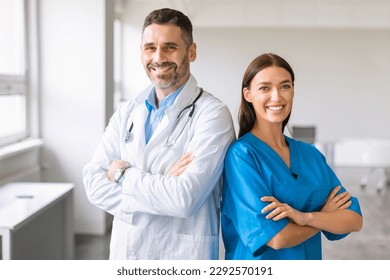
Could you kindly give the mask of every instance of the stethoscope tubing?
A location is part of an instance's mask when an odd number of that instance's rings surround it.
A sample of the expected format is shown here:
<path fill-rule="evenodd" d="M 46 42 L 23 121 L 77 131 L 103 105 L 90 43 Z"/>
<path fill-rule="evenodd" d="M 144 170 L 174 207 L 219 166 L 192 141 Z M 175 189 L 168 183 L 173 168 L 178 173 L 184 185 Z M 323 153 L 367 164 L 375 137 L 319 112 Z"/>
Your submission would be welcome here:
<path fill-rule="evenodd" d="M 168 143 L 170 142 L 169 140 L 176 128 L 180 120 L 183 113 L 184 112 L 188 109 L 191 108 L 191 110 L 188 116 L 189 120 L 193 116 L 195 109 L 195 105 L 199 98 L 202 96 L 203 92 L 203 88 L 200 88 L 200 92 L 199 93 L 192 103 L 183 108 L 178 115 L 176 119 L 174 127 L 170 135 L 168 137 L 165 146 L 169 146 L 173 145 L 181 134 L 184 129 L 184 126 L 176 138 L 172 143 Z M 129 143 L 132 138 L 132 131 L 134 126 L 134 122 L 132 122 L 127 132 L 125 140 L 125 143 Z"/>

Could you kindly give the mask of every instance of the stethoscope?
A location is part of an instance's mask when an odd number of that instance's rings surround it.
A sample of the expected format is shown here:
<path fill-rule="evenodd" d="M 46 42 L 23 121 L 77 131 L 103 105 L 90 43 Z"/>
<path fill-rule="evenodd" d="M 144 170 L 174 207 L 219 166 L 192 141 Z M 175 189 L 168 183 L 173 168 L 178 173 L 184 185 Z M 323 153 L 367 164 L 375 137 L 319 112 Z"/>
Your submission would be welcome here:
<path fill-rule="evenodd" d="M 200 88 L 200 92 L 199 93 L 192 103 L 183 108 L 178 115 L 175 122 L 173 129 L 171 133 L 168 137 L 164 146 L 167 147 L 171 146 L 176 143 L 177 140 L 184 130 L 186 126 L 186 125 L 192 117 L 194 113 L 195 109 L 195 104 L 199 99 L 203 93 L 203 88 Z M 128 130 L 126 135 L 125 142 L 126 143 L 130 142 L 133 138 L 132 136 L 132 132 L 134 125 L 133 121 Z M 190 109 L 188 116 L 188 118 L 186 122 L 182 123 L 180 127 L 178 127 L 178 125 L 185 111 Z"/>

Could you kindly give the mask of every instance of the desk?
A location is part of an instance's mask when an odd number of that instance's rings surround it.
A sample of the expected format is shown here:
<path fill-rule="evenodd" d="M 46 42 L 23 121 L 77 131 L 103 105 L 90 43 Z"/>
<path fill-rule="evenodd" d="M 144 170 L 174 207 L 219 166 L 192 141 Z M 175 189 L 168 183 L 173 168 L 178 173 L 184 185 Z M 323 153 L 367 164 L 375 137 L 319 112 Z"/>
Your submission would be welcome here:
<path fill-rule="evenodd" d="M 10 183 L 0 187 L 0 230 L 2 253 L 2 259 L 72 259 L 74 248 L 73 225 L 73 191 L 74 185 L 67 183 Z"/>

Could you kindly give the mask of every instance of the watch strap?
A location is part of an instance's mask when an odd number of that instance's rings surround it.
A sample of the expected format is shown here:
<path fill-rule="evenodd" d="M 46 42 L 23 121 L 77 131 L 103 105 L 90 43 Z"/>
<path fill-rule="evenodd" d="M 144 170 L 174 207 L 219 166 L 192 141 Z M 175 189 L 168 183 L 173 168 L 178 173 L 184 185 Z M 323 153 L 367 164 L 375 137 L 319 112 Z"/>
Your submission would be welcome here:
<path fill-rule="evenodd" d="M 117 184 L 123 176 L 126 170 L 132 166 L 129 164 L 126 165 L 122 166 L 116 170 L 115 175 L 116 175 L 114 179 L 114 180 Z M 119 175 L 117 174 L 120 173 Z"/>

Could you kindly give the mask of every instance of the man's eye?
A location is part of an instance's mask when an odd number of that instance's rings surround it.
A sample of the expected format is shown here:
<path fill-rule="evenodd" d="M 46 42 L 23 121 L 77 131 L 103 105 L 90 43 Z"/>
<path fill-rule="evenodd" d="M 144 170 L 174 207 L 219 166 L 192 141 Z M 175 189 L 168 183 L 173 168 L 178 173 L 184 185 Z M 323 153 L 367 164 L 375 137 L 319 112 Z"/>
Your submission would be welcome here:
<path fill-rule="evenodd" d="M 169 50 L 174 50 L 177 48 L 174 46 L 168 46 L 167 45 L 166 50 L 171 51 Z"/>

